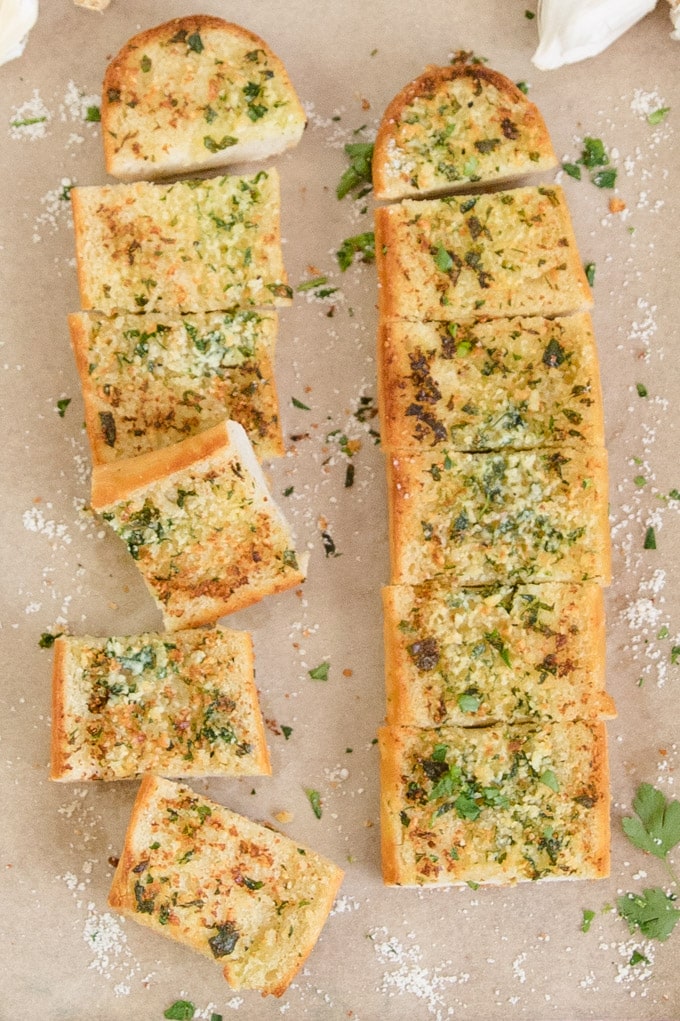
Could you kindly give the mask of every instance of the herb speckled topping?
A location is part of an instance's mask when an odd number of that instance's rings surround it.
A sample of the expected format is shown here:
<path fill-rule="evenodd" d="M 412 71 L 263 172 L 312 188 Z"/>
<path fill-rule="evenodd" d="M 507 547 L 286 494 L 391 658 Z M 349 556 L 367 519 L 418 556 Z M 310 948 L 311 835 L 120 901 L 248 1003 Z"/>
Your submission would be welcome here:
<path fill-rule="evenodd" d="M 409 323 L 391 322 L 384 324 L 380 341 L 383 409 L 382 446 L 394 449 L 441 445 L 459 451 L 479 451 L 505 448 L 523 449 L 541 446 L 601 446 L 604 442 L 603 407 L 596 350 L 590 317 L 585 314 L 552 320 L 537 317 L 500 319 L 485 322 Z"/>
<path fill-rule="evenodd" d="M 465 317 L 527 315 L 558 315 L 589 308 L 593 301 L 581 262 L 563 193 L 557 186 L 518 189 L 485 194 L 419 201 L 409 200 L 376 209 L 376 259 L 381 284 L 380 307 L 383 318 L 454 321 Z"/>
<path fill-rule="evenodd" d="M 442 572 L 460 584 L 484 584 L 496 581 L 583 581 L 595 579 L 607 584 L 610 577 L 610 545 L 607 512 L 607 458 L 604 449 L 581 451 L 568 448 L 480 454 L 443 453 L 398 453 L 389 462 L 393 564 L 393 582 L 417 583 Z"/>
<path fill-rule="evenodd" d="M 384 729 L 380 736 L 383 776 L 383 850 L 387 882 L 408 885 L 463 883 L 506 883 L 544 878 L 591 878 L 606 874 L 609 853 L 608 802 L 605 725 L 574 722 L 562 725 L 423 730 L 411 728 Z"/>
<path fill-rule="evenodd" d="M 511 81 L 490 68 L 460 66 L 430 67 L 396 96 L 386 110 L 376 139 L 373 163 L 376 198 L 392 199 L 421 194 L 434 194 L 479 182 L 501 180 L 550 168 L 557 163 L 544 122 L 538 110 Z"/>
<path fill-rule="evenodd" d="M 166 446 L 230 417 L 243 425 L 260 459 L 281 455 L 283 449 L 273 366 L 277 323 L 275 314 L 244 309 L 230 313 L 189 314 L 182 317 L 162 314 L 120 315 L 112 318 L 84 313 L 70 316 L 71 336 L 85 396 L 86 423 L 96 463 L 106 463 Z"/>
<path fill-rule="evenodd" d="M 596 584 L 499 585 L 476 588 L 457 588 L 440 579 L 413 586 L 392 586 L 384 590 L 389 723 L 431 727 L 446 725 L 475 726 L 499 721 L 521 721 L 595 718 L 614 715 L 613 701 L 604 691 L 604 615 L 602 589 Z"/>

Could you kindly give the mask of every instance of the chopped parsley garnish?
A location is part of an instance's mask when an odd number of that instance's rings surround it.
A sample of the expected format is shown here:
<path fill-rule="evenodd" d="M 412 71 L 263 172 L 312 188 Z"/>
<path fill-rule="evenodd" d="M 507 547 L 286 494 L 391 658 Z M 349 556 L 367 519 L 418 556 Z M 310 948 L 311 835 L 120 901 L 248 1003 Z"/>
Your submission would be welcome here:
<path fill-rule="evenodd" d="M 206 149 L 213 153 L 219 152 L 225 149 L 236 145 L 238 141 L 235 137 L 226 135 L 219 141 L 209 136 L 204 136 L 203 143 Z"/>
<path fill-rule="evenodd" d="M 562 168 L 568 175 L 577 180 L 581 180 L 581 170 L 580 166 L 576 163 L 566 162 L 562 164 Z"/>
<path fill-rule="evenodd" d="M 347 238 L 342 243 L 336 254 L 340 268 L 344 272 L 353 264 L 355 256 L 359 256 L 362 262 L 371 263 L 375 258 L 375 237 L 374 232 L 366 232 Z"/>
<path fill-rule="evenodd" d="M 585 274 L 589 284 L 591 287 L 594 285 L 595 277 L 595 272 L 596 268 L 595 263 L 590 263 L 586 264 L 584 268 Z"/>
<path fill-rule="evenodd" d="M 170 1021 L 190 1021 L 194 1016 L 195 1012 L 195 1008 L 194 1004 L 186 1000 L 177 1000 L 168 1008 L 164 1012 L 163 1016 Z"/>
<path fill-rule="evenodd" d="M 583 914 L 581 927 L 581 931 L 585 933 L 589 931 L 592 922 L 595 917 L 595 912 L 590 909 L 583 909 Z"/>
<path fill-rule="evenodd" d="M 232 922 L 227 922 L 218 927 L 217 934 L 208 940 L 209 945 L 214 957 L 219 958 L 232 954 L 240 935 L 239 931 L 235 927 Z"/>
<path fill-rule="evenodd" d="M 336 191 L 337 198 L 341 199 L 356 188 L 362 185 L 372 185 L 371 163 L 374 149 L 373 143 L 367 142 L 347 143 L 344 148 L 350 159 L 350 165 L 344 172 L 337 186 Z M 362 191 L 362 196 L 367 192 Z"/>
<path fill-rule="evenodd" d="M 555 792 L 558 793 L 560 789 L 558 780 L 554 772 L 549 769 L 545 769 L 539 777 L 540 782 Z"/>
<path fill-rule="evenodd" d="M 330 662 L 323 662 L 318 666 L 309 670 L 308 674 L 312 680 L 321 681 L 327 681 L 329 676 Z"/>
<path fill-rule="evenodd" d="M 293 406 L 300 409 L 309 411 L 311 408 L 298 399 L 292 396 L 291 401 Z"/>
<path fill-rule="evenodd" d="M 322 810 L 320 793 L 316 789 L 306 788 L 305 792 L 314 813 L 317 819 L 321 819 L 322 815 Z"/>
<path fill-rule="evenodd" d="M 676 899 L 674 895 L 666 893 L 659 887 L 645 889 L 642 894 L 627 893 L 617 899 L 617 909 L 620 916 L 627 921 L 631 934 L 637 929 L 647 938 L 658 940 L 662 942 L 669 938 L 680 917 L 680 911 L 674 906 Z"/>
<path fill-rule="evenodd" d="M 644 398 L 648 396 L 648 390 L 646 386 L 641 383 L 637 383 L 636 386 L 637 392 L 640 397 Z"/>
<path fill-rule="evenodd" d="M 285 739 L 288 741 L 293 731 L 292 727 L 285 725 L 281 725 L 281 731 Z"/>
<path fill-rule="evenodd" d="M 630 841 L 637 847 L 665 861 L 670 850 L 680 842 L 680 801 L 674 800 L 668 802 L 663 793 L 648 783 L 643 783 L 638 787 L 633 803 L 633 809 L 637 816 L 623 817 L 622 826 Z"/>
<path fill-rule="evenodd" d="M 646 531 L 643 546 L 644 550 L 657 550 L 655 531 L 653 526 L 649 526 Z"/>
<path fill-rule="evenodd" d="M 614 188 L 617 176 L 617 170 L 614 168 L 606 168 L 594 174 L 591 179 L 596 186 L 600 188 Z"/>
<path fill-rule="evenodd" d="M 602 140 L 591 137 L 584 137 L 581 161 L 584 166 L 589 169 L 599 166 L 605 165 L 610 161 Z"/>
<path fill-rule="evenodd" d="M 65 416 L 65 412 L 67 408 L 71 402 L 71 398 L 63 398 L 57 401 L 57 408 L 59 416 L 62 418 Z"/>
<path fill-rule="evenodd" d="M 584 137 L 581 157 L 575 162 L 562 162 L 562 170 L 576 180 L 581 180 L 583 167 L 591 171 L 590 179 L 593 184 L 600 188 L 614 188 L 617 177 L 617 169 L 611 166 L 609 156 L 602 140 L 591 137 Z"/>
<path fill-rule="evenodd" d="M 662 122 L 666 117 L 670 111 L 670 107 L 662 107 L 650 112 L 647 116 L 647 120 L 650 125 L 654 126 Z"/>
<path fill-rule="evenodd" d="M 186 38 L 186 42 L 189 49 L 197 53 L 201 53 L 204 48 L 200 34 L 196 32 Z"/>
<path fill-rule="evenodd" d="M 101 121 L 101 116 L 100 107 L 95 105 L 89 105 L 87 109 L 85 118 L 86 122 L 97 123 Z"/>
<path fill-rule="evenodd" d="M 51 648 L 54 644 L 57 638 L 62 636 L 63 632 L 61 632 L 54 634 L 47 632 L 43 632 L 39 640 L 39 647 L 45 649 Z"/>

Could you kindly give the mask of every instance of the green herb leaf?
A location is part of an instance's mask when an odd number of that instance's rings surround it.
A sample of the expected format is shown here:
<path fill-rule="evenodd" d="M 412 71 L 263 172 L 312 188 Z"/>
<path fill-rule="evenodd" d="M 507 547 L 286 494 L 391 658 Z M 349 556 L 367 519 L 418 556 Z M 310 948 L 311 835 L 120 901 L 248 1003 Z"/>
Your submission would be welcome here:
<path fill-rule="evenodd" d="M 528 94 L 529 90 L 529 86 L 527 82 L 524 81 L 520 81 L 516 83 L 517 88 L 524 94 Z"/>
<path fill-rule="evenodd" d="M 586 168 L 591 169 L 598 166 L 604 166 L 609 163 L 609 159 L 603 143 L 600 139 L 589 137 L 584 138 L 581 161 Z"/>
<path fill-rule="evenodd" d="M 101 121 L 101 117 L 100 106 L 92 105 L 87 107 L 86 115 L 85 118 L 86 122 L 97 123 Z"/>
<path fill-rule="evenodd" d="M 311 408 L 298 399 L 292 396 L 291 401 L 294 407 L 304 410 L 311 410 Z"/>
<path fill-rule="evenodd" d="M 204 48 L 200 34 L 196 32 L 186 38 L 186 42 L 189 49 L 197 53 L 201 53 Z"/>
<path fill-rule="evenodd" d="M 308 671 L 308 673 L 311 679 L 319 681 L 327 681 L 329 676 L 330 662 L 323 662 L 318 666 Z"/>
<path fill-rule="evenodd" d="M 592 922 L 595 917 L 595 912 L 590 909 L 583 909 L 583 915 L 581 927 L 581 931 L 585 933 L 589 931 Z"/>
<path fill-rule="evenodd" d="M 586 277 L 591 288 L 594 284 L 595 278 L 595 272 L 596 268 L 595 263 L 590 263 L 586 264 L 584 268 Z"/>
<path fill-rule="evenodd" d="M 647 120 L 650 125 L 656 125 L 664 120 L 670 111 L 670 107 L 662 107 L 650 112 L 647 116 Z"/>
<path fill-rule="evenodd" d="M 649 965 L 650 963 L 649 959 L 646 956 L 636 949 L 633 952 L 629 960 L 629 966 L 635 966 L 640 963 L 645 963 Z"/>
<path fill-rule="evenodd" d="M 469 693 L 461 693 L 457 699 L 457 703 L 461 711 L 465 713 L 473 713 L 477 711 L 481 704 L 481 698 L 475 694 Z"/>
<path fill-rule="evenodd" d="M 146 73 L 150 71 L 152 66 L 152 61 L 148 55 L 144 55 L 141 60 L 140 65 L 142 72 Z"/>
<path fill-rule="evenodd" d="M 541 783 L 545 785 L 558 794 L 560 788 L 558 780 L 554 772 L 549 769 L 544 770 L 539 779 Z"/>
<path fill-rule="evenodd" d="M 219 958 L 230 955 L 234 950 L 240 935 L 239 931 L 235 927 L 232 922 L 229 921 L 217 927 L 218 930 L 215 936 L 211 937 L 208 941 L 211 950 L 215 958 Z"/>
<path fill-rule="evenodd" d="M 680 645 L 674 645 L 671 650 L 671 664 L 676 665 L 680 660 Z"/>
<path fill-rule="evenodd" d="M 569 162 L 562 163 L 562 168 L 568 175 L 577 180 L 581 180 L 581 169 L 578 164 Z"/>
<path fill-rule="evenodd" d="M 643 544 L 643 548 L 646 550 L 657 550 L 655 531 L 653 527 L 649 526 L 646 531 L 646 532 Z"/>
<path fill-rule="evenodd" d="M 57 408 L 59 416 L 63 418 L 65 414 L 67 408 L 71 402 L 71 398 L 64 398 L 57 401 Z"/>
<path fill-rule="evenodd" d="M 233 146 L 237 144 L 238 139 L 233 136 L 225 136 L 219 141 L 209 136 L 204 136 L 203 143 L 206 149 L 212 153 L 216 153 Z"/>
<path fill-rule="evenodd" d="M 675 897 L 666 894 L 663 889 L 656 887 L 646 889 L 640 894 L 626 893 L 617 900 L 618 914 L 627 921 L 631 933 L 638 929 L 644 936 L 664 942 L 671 934 L 680 917 L 680 910 L 674 907 Z"/>
<path fill-rule="evenodd" d="M 633 804 L 633 808 L 639 818 L 624 817 L 622 821 L 623 828 L 630 841 L 637 847 L 661 859 L 665 859 L 667 852 L 680 842 L 680 802 L 667 800 L 662 792 L 645 782 L 638 787 Z"/>
<path fill-rule="evenodd" d="M 591 178 L 593 184 L 600 188 L 607 189 L 614 188 L 617 176 L 617 170 L 614 168 L 606 168 L 594 174 Z"/>
<path fill-rule="evenodd" d="M 195 1012 L 195 1008 L 194 1004 L 186 1000 L 177 1000 L 168 1008 L 164 1012 L 163 1016 L 171 1021 L 190 1021 L 194 1016 Z"/>
<path fill-rule="evenodd" d="M 439 246 L 433 257 L 436 266 L 443 272 L 448 272 L 453 266 L 453 261 L 452 257 L 449 253 L 443 246 Z"/>
<path fill-rule="evenodd" d="M 340 200 L 357 187 L 364 184 L 372 184 L 371 162 L 374 148 L 373 143 L 358 142 L 346 144 L 344 148 L 346 153 L 350 158 L 350 165 L 344 172 L 336 189 L 336 197 Z"/>
<path fill-rule="evenodd" d="M 321 797 L 318 791 L 310 788 L 306 788 L 305 792 L 315 815 L 317 819 L 321 819 L 322 815 Z"/>
<path fill-rule="evenodd" d="M 54 644 L 57 638 L 61 636 L 64 632 L 61 632 L 55 635 L 48 632 L 44 632 L 41 636 L 38 643 L 40 648 L 46 649 L 51 648 Z"/>
<path fill-rule="evenodd" d="M 636 383 L 636 387 L 638 395 L 642 398 L 648 397 L 648 391 L 646 386 L 641 383 Z"/>
<path fill-rule="evenodd" d="M 288 740 L 293 732 L 293 728 L 286 725 L 282 725 L 281 728 L 282 733 L 285 739 Z"/>
<path fill-rule="evenodd" d="M 344 272 L 351 266 L 354 260 L 355 256 L 361 256 L 360 261 L 368 263 L 374 261 L 375 257 L 375 237 L 374 232 L 366 232 L 350 237 L 344 240 L 336 254 L 340 268 Z"/>

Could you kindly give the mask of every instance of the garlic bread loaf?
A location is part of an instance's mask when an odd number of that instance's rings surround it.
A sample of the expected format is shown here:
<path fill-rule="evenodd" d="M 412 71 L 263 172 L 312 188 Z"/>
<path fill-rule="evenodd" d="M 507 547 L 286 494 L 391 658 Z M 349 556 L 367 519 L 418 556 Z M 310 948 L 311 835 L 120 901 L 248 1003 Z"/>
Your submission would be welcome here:
<path fill-rule="evenodd" d="M 206 14 L 177 18 L 133 36 L 107 66 L 103 84 L 101 123 L 107 172 L 120 179 L 154 178 L 269 158 L 299 143 L 307 118 L 284 66 L 264 40 L 240 26 Z"/>
<path fill-rule="evenodd" d="M 456 321 L 463 318 L 527 315 L 556 316 L 591 308 L 592 295 L 578 252 L 571 221 L 562 190 L 558 186 L 538 187 L 426 200 L 407 199 L 395 205 L 378 207 L 375 212 L 375 247 L 379 284 L 379 309 L 382 320 L 396 319 Z"/>
<path fill-rule="evenodd" d="M 497 727 L 424 729 L 403 727 L 384 728 L 380 733 L 382 799 L 381 804 L 383 878 L 387 885 L 420 886 L 471 884 L 505 884 L 538 879 L 596 879 L 609 874 L 609 799 L 606 736 L 604 723 L 573 721 L 563 724 L 502 725 Z"/>
<path fill-rule="evenodd" d="M 395 200 L 418 196 L 424 197 L 461 189 L 473 184 L 499 182 L 553 168 L 557 161 L 545 123 L 538 109 L 515 84 L 499 72 L 480 65 L 455 64 L 447 67 L 430 66 L 396 95 L 385 111 L 375 141 L 372 164 L 374 193 L 377 200 Z"/>
<path fill-rule="evenodd" d="M 225 311 L 240 307 L 270 307 L 290 304 L 292 292 L 287 283 L 280 242 L 280 202 L 278 174 L 274 168 L 249 176 L 224 176 L 202 180 L 181 180 L 168 185 L 146 182 L 73 188 L 71 193 L 74 221 L 77 268 L 82 310 L 97 310 L 108 315 L 124 312 L 186 312 Z"/>
<path fill-rule="evenodd" d="M 271 768 L 255 681 L 252 639 L 249 634 L 220 628 L 208 629 L 195 628 L 168 635 L 153 633 L 119 637 L 59 636 L 54 647 L 51 779 L 60 781 L 117 780 L 148 773 L 167 776 L 247 775 L 270 774 Z"/>
<path fill-rule="evenodd" d="M 596 581 L 608 585 L 611 576 L 608 501 L 607 457 L 604 449 L 539 448 L 535 450 L 477 453 L 400 451 L 387 458 L 392 582 L 414 584 L 442 573 L 454 584 L 481 585 L 497 582 Z"/>
<path fill-rule="evenodd" d="M 277 313 L 250 310 L 179 315 L 170 313 L 122 314 L 110 317 L 95 313 L 81 313 L 69 315 L 70 337 L 82 386 L 86 425 L 94 463 L 100 465 L 170 445 L 229 418 L 242 424 L 260 461 L 282 455 L 283 447 L 274 374 L 274 360 L 277 329 Z"/>
<path fill-rule="evenodd" d="M 222 966 L 225 979 L 233 989 L 257 989 L 264 995 L 281 996 L 312 951 L 326 921 L 343 878 L 342 870 L 309 848 L 265 826 L 255 823 L 173 781 L 146 776 L 141 783 L 109 896 L 109 905 L 133 920 L 212 959 Z"/>
<path fill-rule="evenodd" d="M 164 626 L 170 631 L 212 623 L 222 616 L 301 583 L 305 576 L 294 549 L 291 531 L 269 492 L 266 481 L 243 427 L 229 420 L 171 446 L 133 458 L 93 467 L 91 505 L 125 543 L 163 616 Z"/>
<path fill-rule="evenodd" d="M 606 718 L 615 716 L 614 702 L 605 691 L 605 623 L 602 587 L 596 584 L 491 585 L 474 588 L 458 587 L 441 578 L 410 586 L 387 586 L 383 591 L 388 724 L 424 727 L 489 725 L 498 722 L 524 722 Z"/>
<path fill-rule="evenodd" d="M 590 315 L 584 313 L 562 318 L 525 317 L 440 323 L 385 322 L 380 326 L 378 340 L 379 399 L 382 445 L 387 450 L 438 446 L 463 451 L 534 448 L 540 446 L 602 446 L 604 442 L 604 415 L 597 354 Z"/>

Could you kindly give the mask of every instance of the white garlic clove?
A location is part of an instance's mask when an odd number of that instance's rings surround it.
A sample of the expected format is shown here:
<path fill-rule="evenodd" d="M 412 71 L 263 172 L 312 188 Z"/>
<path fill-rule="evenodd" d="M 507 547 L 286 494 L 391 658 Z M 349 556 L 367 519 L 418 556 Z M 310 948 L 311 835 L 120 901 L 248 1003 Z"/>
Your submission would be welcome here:
<path fill-rule="evenodd" d="M 655 7 L 657 0 L 564 0 L 538 0 L 538 24 L 539 44 L 532 58 L 534 65 L 542 70 L 554 69 L 563 65 L 580 61 L 600 53 Z"/>

